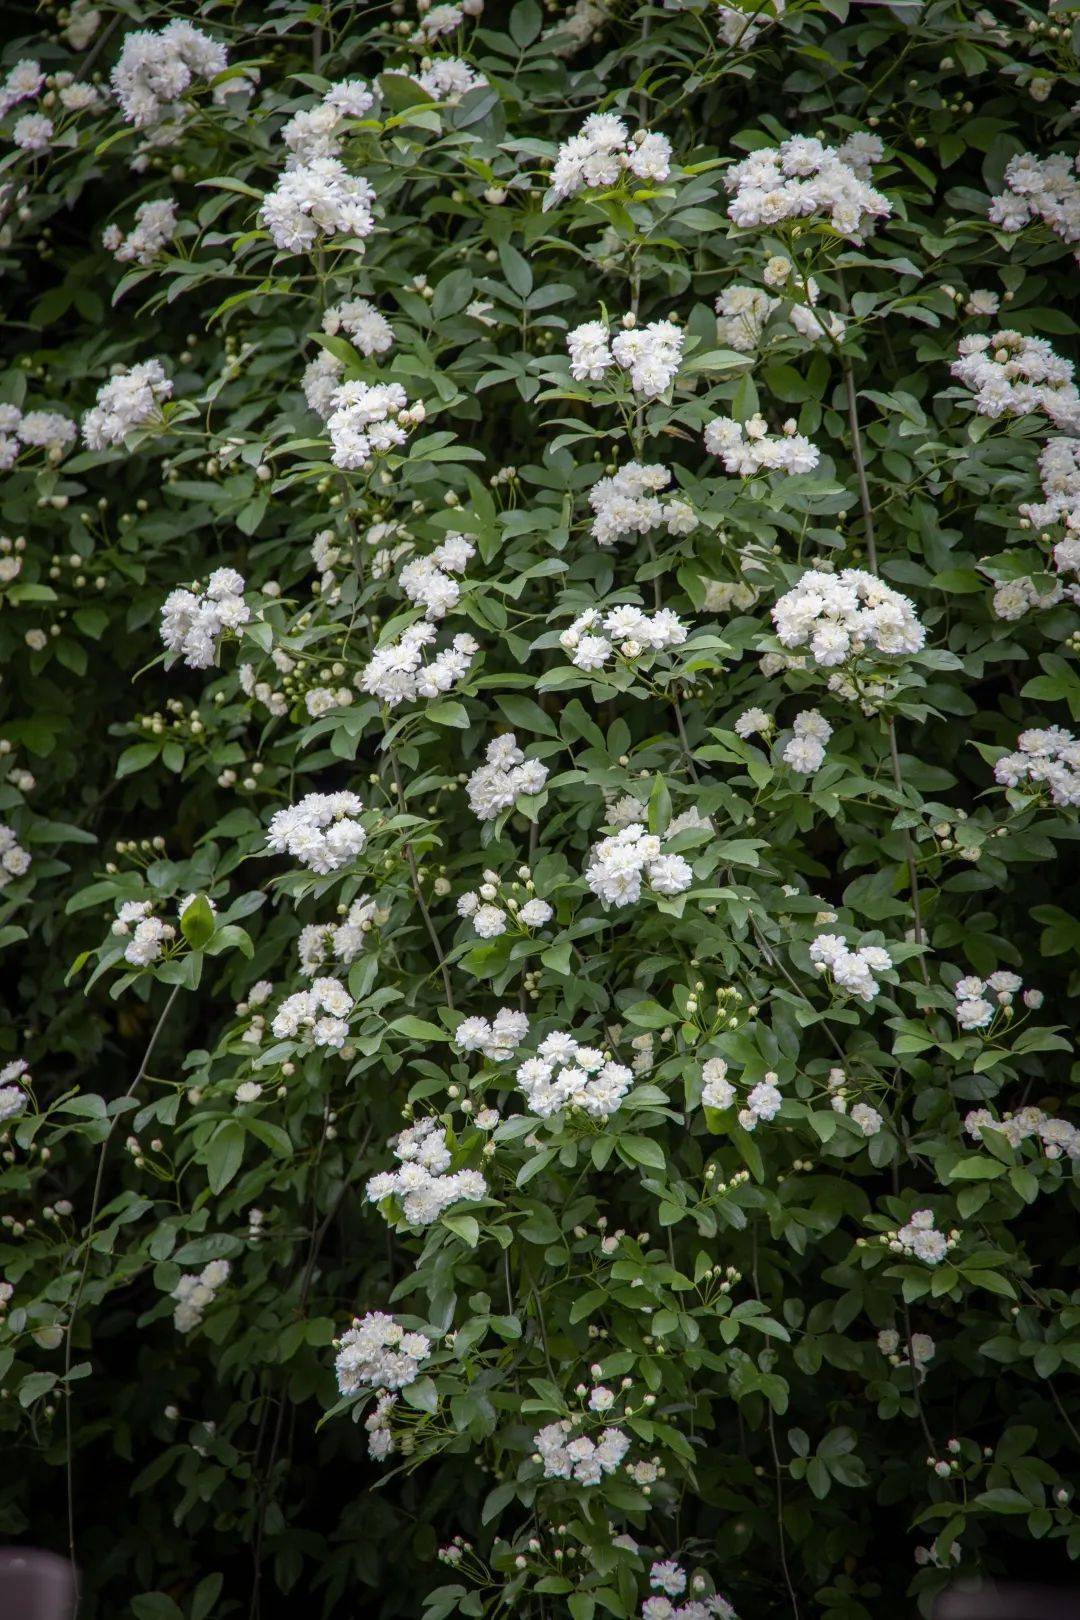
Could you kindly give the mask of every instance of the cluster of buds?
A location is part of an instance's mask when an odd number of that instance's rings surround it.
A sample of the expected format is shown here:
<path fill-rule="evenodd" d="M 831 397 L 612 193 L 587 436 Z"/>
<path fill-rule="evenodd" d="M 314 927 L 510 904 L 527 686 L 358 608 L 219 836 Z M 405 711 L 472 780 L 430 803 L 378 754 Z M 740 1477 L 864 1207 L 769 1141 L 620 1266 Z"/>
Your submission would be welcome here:
<path fill-rule="evenodd" d="M 709 1187 L 709 1193 L 711 1197 L 722 1197 L 735 1190 L 747 1182 L 750 1178 L 750 1172 L 744 1169 L 734 1172 L 727 1181 L 716 1181 L 715 1179 L 719 1173 L 719 1164 L 714 1161 L 707 1166 L 704 1173 L 705 1180 Z"/>

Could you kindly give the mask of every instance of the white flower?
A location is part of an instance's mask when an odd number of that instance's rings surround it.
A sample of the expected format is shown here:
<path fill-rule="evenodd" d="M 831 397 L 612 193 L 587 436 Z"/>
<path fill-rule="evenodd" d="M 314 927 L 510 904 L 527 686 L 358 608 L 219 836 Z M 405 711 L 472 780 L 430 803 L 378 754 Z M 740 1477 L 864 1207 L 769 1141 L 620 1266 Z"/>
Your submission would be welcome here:
<path fill-rule="evenodd" d="M 127 33 L 119 59 L 112 71 L 111 84 L 126 121 L 141 129 L 176 115 L 176 105 L 195 79 L 210 79 L 223 72 L 228 64 L 224 46 L 187 22 L 176 19 L 156 33 L 143 30 Z"/>
<path fill-rule="evenodd" d="M 161 422 L 161 404 L 172 396 L 173 383 L 166 375 L 161 360 L 153 359 L 120 370 L 99 389 L 95 406 L 85 413 L 82 423 L 83 436 L 88 449 L 99 450 L 122 444 L 129 433 L 152 422 Z"/>
<path fill-rule="evenodd" d="M 669 1597 L 678 1597 L 686 1589 L 687 1579 L 686 1574 L 682 1567 L 673 1561 L 653 1562 L 649 1575 L 649 1583 L 653 1590 L 660 1592 Z"/>
<path fill-rule="evenodd" d="M 245 580 L 235 569 L 221 568 L 211 574 L 204 590 L 176 589 L 168 595 L 161 609 L 161 637 L 168 651 L 181 656 L 190 668 L 205 669 L 217 663 L 220 638 L 250 622 L 252 612 L 244 599 Z"/>
<path fill-rule="evenodd" d="M 103 244 L 119 262 L 150 265 L 174 236 L 177 226 L 177 203 L 172 197 L 143 202 L 136 210 L 134 226 L 126 236 L 115 226 L 110 226 L 103 235 Z"/>
<path fill-rule="evenodd" d="M 525 927 L 530 929 L 542 926 L 553 917 L 553 909 L 549 903 L 539 898 L 532 898 L 522 905 L 517 914 L 519 922 Z"/>
<path fill-rule="evenodd" d="M 613 475 L 600 478 L 589 491 L 589 501 L 595 515 L 590 532 L 599 546 L 606 547 L 625 535 L 648 533 L 651 529 L 664 525 L 669 533 L 689 534 L 697 525 L 697 519 L 689 505 L 682 499 L 660 500 L 659 495 L 672 481 L 671 471 L 660 465 L 642 465 L 632 460 Z"/>
<path fill-rule="evenodd" d="M 684 338 L 682 331 L 670 321 L 659 321 L 622 331 L 610 341 L 607 327 L 600 321 L 591 321 L 568 333 L 567 339 L 572 375 L 579 380 L 601 380 L 609 369 L 616 364 L 630 373 L 632 388 L 649 399 L 666 392 L 678 370 Z"/>
<path fill-rule="evenodd" d="M 230 1270 L 229 1262 L 225 1260 L 211 1260 L 199 1273 L 183 1274 L 170 1296 L 177 1302 L 173 1314 L 174 1326 L 178 1332 L 187 1333 L 199 1324 L 218 1291 L 227 1280 Z"/>
<path fill-rule="evenodd" d="M 338 1350 L 335 1365 L 339 1390 L 345 1396 L 364 1388 L 396 1391 L 414 1382 L 433 1349 L 432 1341 L 422 1333 L 405 1331 L 392 1316 L 376 1311 L 356 1319 L 337 1342 Z"/>
<path fill-rule="evenodd" d="M 913 1213 L 910 1221 L 895 1233 L 895 1240 L 902 1251 L 930 1265 L 936 1265 L 947 1255 L 949 1244 L 944 1234 L 934 1228 L 934 1215 L 928 1210 L 920 1210 Z"/>
<path fill-rule="evenodd" d="M 54 132 L 54 125 L 48 117 L 35 113 L 25 115 L 18 119 L 13 127 L 11 137 L 14 145 L 23 150 L 31 152 L 41 152 L 47 150 L 51 144 Z"/>
<path fill-rule="evenodd" d="M 866 1002 L 872 1001 L 880 991 L 880 985 L 872 975 L 890 970 L 892 963 L 887 951 L 878 946 L 858 946 L 853 951 L 839 935 L 820 934 L 814 939 L 809 948 L 810 958 L 820 972 L 830 973 L 837 988 Z"/>
<path fill-rule="evenodd" d="M 1016 752 L 1005 755 L 996 762 L 994 769 L 995 778 L 1000 785 L 1034 794 L 1046 794 L 1054 804 L 1061 806 L 1080 806 L 1080 740 L 1063 728 L 1055 726 L 1044 729 L 1027 729 L 1018 736 Z"/>
<path fill-rule="evenodd" d="M 1046 340 L 1010 330 L 1000 330 L 991 336 L 974 335 L 960 339 L 958 357 L 951 367 L 951 374 L 973 392 L 973 406 L 978 413 L 992 418 L 1045 413 L 1057 428 L 1071 434 L 1080 433 L 1080 395 L 1073 379 L 1073 363 L 1057 355 Z"/>
<path fill-rule="evenodd" d="M 660 838 L 648 834 L 641 822 L 633 822 L 593 846 L 584 876 L 588 887 L 603 901 L 618 908 L 631 904 L 640 898 L 646 883 L 657 895 L 673 895 L 688 889 L 693 880 L 692 870 L 682 856 L 663 853 Z"/>
<path fill-rule="evenodd" d="M 750 477 L 764 471 L 784 472 L 790 475 L 812 472 L 819 462 L 819 452 L 805 436 L 793 432 L 772 436 L 768 434 L 763 418 L 757 415 L 744 424 L 726 416 L 715 418 L 706 426 L 705 449 L 721 458 L 728 474 Z"/>
<path fill-rule="evenodd" d="M 429 662 L 424 662 L 424 650 L 434 643 L 437 633 L 431 624 L 419 623 L 408 627 L 397 639 L 380 645 L 363 670 L 360 682 L 362 688 L 393 708 L 403 702 L 435 697 L 450 690 L 468 675 L 473 659 L 479 648 L 473 637 L 467 634 L 456 634 L 450 646 L 437 653 Z"/>
<path fill-rule="evenodd" d="M 404 1219 L 410 1226 L 426 1226 L 437 1220 L 446 1209 L 459 1202 L 474 1202 L 487 1198 L 487 1183 L 479 1172 L 467 1170 L 450 1173 L 451 1156 L 444 1131 L 429 1117 L 401 1132 L 392 1145 L 401 1167 L 396 1171 L 384 1172 L 368 1181 L 365 1194 L 369 1201 L 378 1204 L 391 1197 L 399 1198 Z"/>
<path fill-rule="evenodd" d="M 393 330 L 389 323 L 370 301 L 359 296 L 331 306 L 323 315 L 322 328 L 330 336 L 344 330 L 360 353 L 369 357 L 386 352 L 392 347 L 394 340 Z"/>
<path fill-rule="evenodd" d="M 337 157 L 327 156 L 314 159 L 286 171 L 263 201 L 259 217 L 275 244 L 282 251 L 295 252 L 308 251 L 318 244 L 319 238 L 346 237 L 360 241 L 370 235 L 375 227 L 373 208 L 375 193 L 367 179 L 349 174 Z"/>
<path fill-rule="evenodd" d="M 732 195 L 728 215 L 741 228 L 769 227 L 784 220 L 816 216 L 826 217 L 836 233 L 858 244 L 873 230 L 877 220 L 889 217 L 892 211 L 890 201 L 866 181 L 872 154 L 882 155 L 875 136 L 862 135 L 850 138 L 841 148 L 832 148 L 811 137 L 795 137 L 781 142 L 777 148 L 761 148 L 724 170 L 724 185 Z"/>
<path fill-rule="evenodd" d="M 868 1138 L 880 1131 L 884 1123 L 882 1115 L 869 1105 L 864 1103 L 858 1103 L 853 1105 L 848 1116 Z"/>
<path fill-rule="evenodd" d="M 309 1039 L 314 1046 L 337 1050 L 341 1049 L 348 1035 L 347 1019 L 353 1007 L 353 999 L 342 983 L 334 977 L 315 978 L 310 989 L 294 993 L 282 1003 L 272 1022 L 272 1033 L 279 1039 Z"/>
<path fill-rule="evenodd" d="M 274 813 L 268 829 L 267 847 L 277 853 L 288 853 L 317 874 L 328 874 L 351 862 L 364 849 L 367 839 L 366 831 L 355 818 L 363 811 L 362 801 L 353 792 L 343 791 L 327 795 L 315 793 L 307 795 L 295 804 Z"/>
<path fill-rule="evenodd" d="M 977 1030 L 985 1027 L 992 1021 L 995 1009 L 990 1001 L 977 997 L 958 1001 L 956 1009 L 957 1020 L 961 1028 L 968 1030 Z"/>
<path fill-rule="evenodd" d="M 1061 152 L 1042 157 L 1026 152 L 1012 156 L 1005 168 L 1003 192 L 991 201 L 987 214 L 991 222 L 1010 232 L 1018 231 L 1038 220 L 1071 247 L 1080 241 L 1080 162 L 1076 156 Z"/>
<path fill-rule="evenodd" d="M 615 1471 L 621 1464 L 629 1448 L 629 1439 L 621 1430 L 613 1428 L 603 1430 L 597 1443 L 583 1434 L 573 1438 L 573 1426 L 566 1419 L 545 1426 L 534 1437 L 534 1447 L 539 1456 L 545 1477 L 572 1480 L 587 1486 L 599 1484 L 604 1475 Z"/>
<path fill-rule="evenodd" d="M 925 641 L 925 632 L 910 601 L 874 576 L 860 569 L 843 569 L 838 575 L 815 567 L 804 573 L 796 585 L 781 597 L 771 612 L 780 643 L 787 648 L 807 647 L 816 664 L 827 669 L 873 652 L 891 658 L 920 651 Z"/>
<path fill-rule="evenodd" d="M 552 171 L 550 188 L 544 199 L 545 210 L 581 189 L 609 188 L 617 184 L 624 173 L 629 173 L 639 180 L 654 184 L 666 181 L 670 172 L 671 148 L 666 136 L 643 130 L 632 138 L 622 118 L 609 113 L 595 113 L 586 119 L 579 133 L 560 144 Z"/>
<path fill-rule="evenodd" d="M 440 57 L 435 59 L 425 58 L 419 71 L 411 75 L 435 101 L 454 103 L 472 91 L 486 86 L 488 82 L 484 76 L 460 58 Z"/>

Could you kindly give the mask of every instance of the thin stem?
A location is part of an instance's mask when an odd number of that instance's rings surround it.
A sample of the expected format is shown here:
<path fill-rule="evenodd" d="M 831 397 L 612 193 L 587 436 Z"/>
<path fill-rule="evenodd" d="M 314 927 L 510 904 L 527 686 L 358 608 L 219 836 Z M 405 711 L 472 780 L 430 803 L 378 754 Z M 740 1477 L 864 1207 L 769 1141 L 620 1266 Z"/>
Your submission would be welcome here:
<path fill-rule="evenodd" d="M 872 573 L 879 575 L 873 509 L 866 469 L 853 370 L 849 356 L 843 355 L 842 362 L 853 454 L 863 519 L 868 562 Z M 904 828 L 902 832 L 909 883 L 915 943 L 922 947 L 925 943 L 917 863 L 910 829 Z M 905 793 L 895 729 L 895 719 L 890 715 L 887 725 L 893 781 L 899 794 Z M 929 974 L 924 956 L 920 955 L 919 964 L 924 983 L 929 984 Z"/>
<path fill-rule="evenodd" d="M 119 1105 L 133 1098 L 137 1088 L 147 1072 L 155 1047 L 179 994 L 181 986 L 177 984 L 173 988 L 152 1032 L 137 1072 L 129 1088 L 114 1106 L 115 1111 L 100 1149 L 85 1239 L 83 1243 L 83 1259 L 77 1287 L 66 1329 L 63 1378 L 65 1391 L 66 1479 L 69 1554 L 73 1567 L 76 1562 L 74 1505 L 74 1470 L 71 1416 L 71 1395 L 70 1380 L 75 1326 L 85 1289 L 90 1260 L 92 1239 L 103 1186 L 106 1157 L 109 1145 L 123 1112 Z"/>
<path fill-rule="evenodd" d="M 786 1535 L 783 1522 L 783 1492 L 781 1464 L 775 1437 L 775 1430 L 772 1406 L 768 1404 L 768 1431 L 774 1466 L 777 1512 L 778 1543 L 781 1567 L 791 1603 L 794 1620 L 799 1620 L 800 1612 L 797 1595 L 792 1579 L 788 1563 L 786 1545 Z"/>
<path fill-rule="evenodd" d="M 920 947 L 924 945 L 925 938 L 922 920 L 920 891 L 914 845 L 909 829 L 904 828 L 905 850 L 913 918 L 913 929 L 915 941 Z M 887 725 L 893 780 L 898 792 L 903 793 L 904 787 L 897 742 L 894 717 L 890 716 Z M 924 983 L 929 984 L 929 976 L 925 958 L 920 955 L 919 964 Z"/>
<path fill-rule="evenodd" d="M 859 422 L 856 390 L 853 370 L 849 355 L 843 354 L 842 365 L 849 421 L 852 434 L 852 446 L 864 525 L 865 540 L 870 571 L 878 575 L 878 564 L 873 509 L 869 491 Z"/>
<path fill-rule="evenodd" d="M 439 937 L 422 892 L 416 861 L 411 842 L 406 841 L 403 849 L 409 869 L 414 893 L 428 933 L 435 951 L 443 981 L 447 1005 L 452 1010 L 455 1006 L 450 975 Z M 399 808 L 402 814 L 408 813 L 400 772 L 395 754 L 389 749 L 389 755 Z"/>

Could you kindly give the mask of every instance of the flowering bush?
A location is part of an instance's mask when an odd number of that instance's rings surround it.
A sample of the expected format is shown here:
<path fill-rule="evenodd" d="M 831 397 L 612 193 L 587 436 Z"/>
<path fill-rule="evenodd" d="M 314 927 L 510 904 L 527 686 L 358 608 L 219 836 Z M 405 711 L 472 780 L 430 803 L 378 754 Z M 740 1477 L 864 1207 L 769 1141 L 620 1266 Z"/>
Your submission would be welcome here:
<path fill-rule="evenodd" d="M 74 0 L 25 19 L 0 81 L 0 244 L 7 278 L 7 368 L 0 376 L 0 934 L 9 1003 L 0 1041 L 0 1420 L 6 1439 L 0 1531 L 69 1549 L 84 1570 L 84 1615 L 183 1620 L 290 1613 L 302 1593 L 325 1615 L 844 1620 L 925 1614 L 956 1576 L 1066 1571 L 1080 1550 L 1073 1486 L 1080 1448 L 1080 1295 L 1071 1266 L 1080 1126 L 1070 1088 L 1080 953 L 1073 869 L 1080 787 L 1080 400 L 1074 378 L 1080 27 L 1074 6 L 852 5 L 846 0 L 398 4 L 157 7 Z"/>

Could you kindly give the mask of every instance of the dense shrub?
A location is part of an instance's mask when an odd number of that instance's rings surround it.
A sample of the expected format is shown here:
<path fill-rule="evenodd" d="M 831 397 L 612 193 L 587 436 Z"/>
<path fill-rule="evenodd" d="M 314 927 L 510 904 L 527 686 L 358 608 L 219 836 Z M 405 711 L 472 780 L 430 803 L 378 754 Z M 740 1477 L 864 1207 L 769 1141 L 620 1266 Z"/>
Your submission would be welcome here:
<path fill-rule="evenodd" d="M 773 0 L 357 6 L 284 1 L 175 8 L 80 1 L 9 21 L 0 170 L 7 368 L 0 379 L 1 937 L 6 968 L 0 1233 L 0 1530 L 77 1557 L 87 1616 L 443 1616 L 884 1619 L 922 1613 L 957 1575 L 1066 1574 L 1080 1546 L 1071 1486 L 1080 1447 L 1071 1043 L 1080 941 L 1073 870 L 1079 750 L 1080 398 L 1073 382 L 1080 87 L 1076 7 Z"/>

